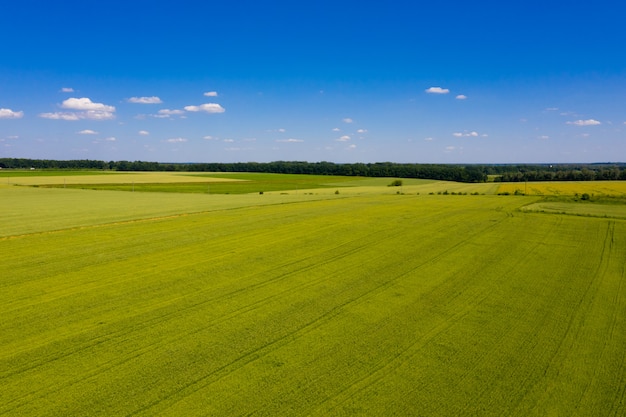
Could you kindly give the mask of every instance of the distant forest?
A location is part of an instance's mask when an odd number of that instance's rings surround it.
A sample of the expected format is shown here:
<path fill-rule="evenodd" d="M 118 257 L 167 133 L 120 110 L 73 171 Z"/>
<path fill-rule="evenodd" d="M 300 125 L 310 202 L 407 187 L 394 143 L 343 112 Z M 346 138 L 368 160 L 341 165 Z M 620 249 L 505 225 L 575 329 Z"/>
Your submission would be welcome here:
<path fill-rule="evenodd" d="M 240 163 L 167 163 L 136 161 L 112 161 L 108 162 L 93 160 L 44 160 L 17 158 L 0 158 L 0 169 L 54 169 L 130 171 L 218 172 L 246 172 L 325 175 L 432 179 L 463 182 L 485 182 L 490 179 L 497 182 L 554 181 L 626 180 L 626 163 L 564 164 L 411 164 L 386 162 L 376 163 L 349 163 L 341 164 L 329 162 L 280 161 L 265 163 L 248 162 Z"/>

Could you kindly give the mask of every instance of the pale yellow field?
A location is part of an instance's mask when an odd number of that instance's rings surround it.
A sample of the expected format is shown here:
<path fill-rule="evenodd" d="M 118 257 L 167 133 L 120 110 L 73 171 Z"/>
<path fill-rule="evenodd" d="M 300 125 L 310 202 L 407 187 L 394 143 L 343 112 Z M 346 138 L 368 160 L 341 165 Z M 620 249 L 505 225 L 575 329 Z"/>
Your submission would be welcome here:
<path fill-rule="evenodd" d="M 497 193 L 503 193 L 507 192 L 514 194 L 516 190 L 527 195 L 573 195 L 586 193 L 592 195 L 599 195 L 622 196 L 626 196 L 626 181 L 570 181 L 566 182 L 534 182 L 500 183 Z"/>
<path fill-rule="evenodd" d="M 140 183 L 178 183 L 185 182 L 202 183 L 215 182 L 242 181 L 237 179 L 217 178 L 213 178 L 206 176 L 193 176 L 188 173 L 178 172 L 140 172 L 126 173 L 113 172 L 109 173 L 101 173 L 97 175 L 79 175 L 57 176 L 20 176 L 18 175 L 4 178 L 5 184 L 26 185 L 46 185 L 79 184 L 98 184 L 119 183 L 123 184 Z"/>

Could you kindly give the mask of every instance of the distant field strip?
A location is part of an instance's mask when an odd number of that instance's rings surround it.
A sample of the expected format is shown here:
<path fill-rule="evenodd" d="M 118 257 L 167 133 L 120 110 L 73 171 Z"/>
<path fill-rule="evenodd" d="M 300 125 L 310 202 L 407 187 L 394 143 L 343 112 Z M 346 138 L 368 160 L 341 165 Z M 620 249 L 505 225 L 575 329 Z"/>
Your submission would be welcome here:
<path fill-rule="evenodd" d="M 270 205 L 330 198 L 341 198 L 330 193 L 323 195 L 308 195 L 293 193 L 286 195 L 260 195 L 256 194 L 223 196 L 217 195 L 178 193 L 140 193 L 67 189 L 56 189 L 4 186 L 0 185 L 0 229 L 0 238 L 19 235 L 95 225 L 201 212 L 206 212 L 258 205 Z"/>
<path fill-rule="evenodd" d="M 88 207 L 82 218 L 100 227 L 58 227 L 54 233 L 34 233 L 0 241 L 0 415 L 118 415 L 123 416 L 172 415 L 321 415 L 527 416 L 532 415 L 622 416 L 626 414 L 626 268 L 626 220 L 523 213 L 518 208 L 538 200 L 528 197 L 449 195 L 358 195 L 311 199 L 298 195 L 237 196 L 274 199 L 272 204 L 226 203 L 235 196 L 220 196 L 225 209 L 195 212 L 199 195 L 176 195 L 180 205 L 164 199 L 169 208 L 155 212 L 152 221 L 101 223 L 88 213 L 96 194 L 120 197 L 142 193 L 14 188 L 65 196 L 71 206 Z M 44 231 L 55 214 L 42 211 L 30 218 Z M 188 215 L 156 218 L 177 210 Z M 149 214 L 146 206 L 135 219 Z M 13 188 L 0 189 L 8 197 Z M 21 198 L 37 199 L 26 192 Z"/>
<path fill-rule="evenodd" d="M 615 218 L 626 219 L 626 205 L 612 204 L 602 204 L 580 203 L 549 201 L 544 202 L 538 202 L 522 207 L 522 211 L 529 211 L 551 213 L 576 215 L 581 216 Z"/>
<path fill-rule="evenodd" d="M 581 195 L 584 193 L 598 195 L 626 196 L 626 181 L 563 181 L 561 182 L 535 182 L 495 183 L 499 185 L 498 192 L 501 193 L 507 192 L 513 195 L 516 191 L 530 195 L 573 195 L 577 194 Z"/>

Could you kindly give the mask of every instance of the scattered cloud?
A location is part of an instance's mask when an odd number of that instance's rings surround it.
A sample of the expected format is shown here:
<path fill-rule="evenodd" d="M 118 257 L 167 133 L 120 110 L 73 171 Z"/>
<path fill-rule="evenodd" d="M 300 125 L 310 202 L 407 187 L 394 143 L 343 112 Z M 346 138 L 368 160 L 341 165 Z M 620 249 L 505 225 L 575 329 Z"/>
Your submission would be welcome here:
<path fill-rule="evenodd" d="M 145 130 L 141 130 L 137 133 L 140 135 L 145 136 L 149 135 L 149 132 Z"/>
<path fill-rule="evenodd" d="M 349 124 L 354 122 L 355 121 L 351 118 L 345 118 L 341 120 L 345 123 L 348 123 Z"/>
<path fill-rule="evenodd" d="M 109 141 L 113 142 L 117 140 L 115 137 L 108 137 L 103 140 L 108 141 Z"/>
<path fill-rule="evenodd" d="M 550 137 L 547 135 L 542 135 L 537 138 L 543 140 L 548 140 Z"/>
<path fill-rule="evenodd" d="M 566 124 L 578 126 L 588 126 L 599 125 L 602 123 L 594 119 L 588 119 L 586 120 L 582 120 L 570 121 L 566 122 Z"/>
<path fill-rule="evenodd" d="M 184 115 L 185 111 L 176 109 L 174 110 L 166 109 L 162 109 L 158 111 L 156 115 L 152 115 L 153 117 L 158 118 L 168 118 L 172 116 L 179 116 Z"/>
<path fill-rule="evenodd" d="M 446 88 L 436 87 L 431 87 L 427 89 L 426 88 L 425 92 L 431 94 L 447 94 L 451 91 L 450 90 Z"/>
<path fill-rule="evenodd" d="M 78 134 L 85 135 L 93 135 L 98 134 L 98 132 L 88 129 L 87 129 L 77 132 Z"/>
<path fill-rule="evenodd" d="M 424 138 L 424 141 L 433 141 L 433 138 L 431 137 L 428 137 Z"/>
<path fill-rule="evenodd" d="M 283 133 L 287 132 L 285 131 L 287 130 L 283 128 L 279 128 L 278 131 L 278 132 Z"/>
<path fill-rule="evenodd" d="M 276 140 L 276 142 L 287 143 L 300 143 L 305 141 L 301 139 L 289 138 L 290 139 Z"/>
<path fill-rule="evenodd" d="M 208 91 L 210 92 L 206 92 L 202 95 L 209 97 L 217 97 L 218 95 L 219 94 L 215 91 Z"/>
<path fill-rule="evenodd" d="M 218 138 L 208 135 L 206 136 L 204 136 L 203 139 L 206 140 L 218 140 Z"/>
<path fill-rule="evenodd" d="M 349 137 L 351 136 L 345 135 L 337 139 L 337 141 L 343 142 L 348 141 L 352 138 Z"/>
<path fill-rule="evenodd" d="M 357 145 L 356 144 L 352 144 L 347 147 L 349 148 L 347 149 L 352 150 L 357 148 Z"/>
<path fill-rule="evenodd" d="M 472 132 L 463 131 L 465 132 L 457 132 L 453 133 L 453 136 L 458 137 L 478 137 L 479 135 L 479 133 L 475 131 L 470 131 Z M 488 136 L 484 134 L 481 136 L 485 137 Z"/>
<path fill-rule="evenodd" d="M 339 132 L 342 130 L 338 128 L 333 128 L 332 131 L 335 132 Z M 625 123 L 626 125 L 626 122 Z"/>
<path fill-rule="evenodd" d="M 50 113 L 43 113 L 39 114 L 39 117 L 47 119 L 55 120 L 59 120 L 74 121 L 80 120 L 80 118 L 77 113 L 67 112 L 54 112 Z"/>
<path fill-rule="evenodd" d="M 74 110 L 78 110 L 78 112 L 57 112 L 43 113 L 39 114 L 39 117 L 54 120 L 60 120 L 75 121 L 84 119 L 91 120 L 110 120 L 115 118 L 115 107 L 99 103 L 92 102 L 89 98 L 70 98 L 62 102 L 61 107 L 65 109 Z"/>
<path fill-rule="evenodd" d="M 165 142 L 172 143 L 183 143 L 189 141 L 185 138 L 180 137 L 176 138 L 172 138 L 165 140 Z"/>
<path fill-rule="evenodd" d="M 451 152 L 457 149 L 456 148 L 455 146 L 446 146 L 445 148 L 445 152 Z"/>
<path fill-rule="evenodd" d="M 455 97 L 458 100 L 466 100 L 468 97 L 467 96 L 463 94 L 460 94 Z"/>
<path fill-rule="evenodd" d="M 64 87 L 62 88 L 61 88 L 60 92 L 67 93 L 72 93 L 76 91 L 73 88 L 69 87 Z"/>
<path fill-rule="evenodd" d="M 357 133 L 363 134 L 368 132 L 368 130 L 366 129 L 359 129 L 358 128 Z"/>
<path fill-rule="evenodd" d="M 220 105 L 216 103 L 206 103 L 198 106 L 192 106 L 194 105 L 186 106 L 184 108 L 185 110 L 191 112 L 198 112 L 203 111 L 209 113 L 221 113 L 225 112 L 225 109 Z"/>
<path fill-rule="evenodd" d="M 545 111 L 548 112 L 557 111 L 560 109 L 557 107 L 548 107 L 550 108 L 546 108 Z"/>
<path fill-rule="evenodd" d="M 93 111 L 108 112 L 110 113 L 115 112 L 115 107 L 99 103 L 92 102 L 89 98 L 70 98 L 63 101 L 61 107 L 66 109 L 86 111 Z"/>
<path fill-rule="evenodd" d="M 23 117 L 24 115 L 23 111 L 14 111 L 10 109 L 6 108 L 0 108 L 0 119 L 18 119 Z"/>
<path fill-rule="evenodd" d="M 223 142 L 228 143 L 234 143 L 235 141 L 234 139 L 228 138 L 226 139 L 224 139 Z"/>
<path fill-rule="evenodd" d="M 155 96 L 150 96 L 152 97 L 132 97 L 127 100 L 129 103 L 144 104 L 160 104 L 163 102 L 162 101 L 159 97 Z"/>

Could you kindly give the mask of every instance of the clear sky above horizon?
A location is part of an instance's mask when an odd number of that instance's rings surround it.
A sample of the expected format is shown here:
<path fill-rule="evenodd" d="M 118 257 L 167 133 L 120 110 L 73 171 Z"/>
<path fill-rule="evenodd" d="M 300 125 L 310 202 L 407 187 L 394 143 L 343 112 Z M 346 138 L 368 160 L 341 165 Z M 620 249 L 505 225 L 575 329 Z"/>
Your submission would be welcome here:
<path fill-rule="evenodd" d="M 626 30 L 623 22 L 626 4 L 618 1 L 575 2 L 517 1 L 443 1 L 427 3 L 403 1 L 230 2 L 182 1 L 45 2 L 26 0 L 3 4 L 0 11 L 0 157 L 53 159 L 135 160 L 169 162 L 265 162 L 281 160 L 348 162 L 483 163 L 626 162 Z"/>

